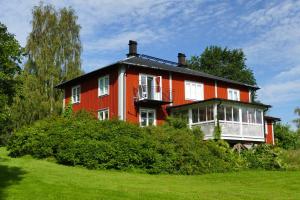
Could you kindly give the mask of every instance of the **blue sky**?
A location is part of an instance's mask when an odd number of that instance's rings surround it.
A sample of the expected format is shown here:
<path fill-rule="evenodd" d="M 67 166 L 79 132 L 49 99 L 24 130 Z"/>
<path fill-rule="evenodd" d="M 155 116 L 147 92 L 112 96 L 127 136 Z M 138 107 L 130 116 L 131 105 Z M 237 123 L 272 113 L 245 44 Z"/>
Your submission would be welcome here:
<path fill-rule="evenodd" d="M 274 106 L 269 114 L 282 118 L 285 123 L 290 123 L 296 117 L 293 112 L 295 107 L 300 107 L 300 1 L 262 1 L 258 0 L 216 1 L 188 0 L 184 1 L 146 0 L 119 0 L 112 1 L 108 0 L 64 1 L 43 1 L 54 4 L 57 9 L 67 5 L 74 8 L 78 16 L 78 22 L 81 26 L 81 38 L 83 47 L 82 66 L 86 73 L 104 65 L 124 58 L 127 51 L 129 39 L 138 40 L 138 51 L 141 53 L 176 61 L 178 52 L 183 52 L 189 57 L 193 55 L 200 55 L 206 46 L 215 45 L 231 48 L 242 48 L 247 57 L 247 65 L 254 71 L 258 84 L 261 88 L 258 93 L 260 101 Z M 33 6 L 38 5 L 39 1 L 17 1 L 13 0 L 7 1 L 0 0 L 0 21 L 6 24 L 10 32 L 14 33 L 19 41 L 24 46 L 26 42 L 26 38 L 31 29 L 31 11 Z"/>

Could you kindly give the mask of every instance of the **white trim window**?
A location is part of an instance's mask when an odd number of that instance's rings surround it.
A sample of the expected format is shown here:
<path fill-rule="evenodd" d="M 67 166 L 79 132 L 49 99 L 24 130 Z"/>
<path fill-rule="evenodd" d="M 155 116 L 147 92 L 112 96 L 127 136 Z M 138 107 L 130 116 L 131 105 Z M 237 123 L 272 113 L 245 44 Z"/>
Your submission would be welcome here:
<path fill-rule="evenodd" d="M 141 108 L 139 114 L 139 119 L 141 128 L 142 127 L 154 125 L 156 125 L 156 111 L 155 109 Z"/>
<path fill-rule="evenodd" d="M 107 76 L 100 77 L 98 80 L 98 96 L 110 95 L 109 94 L 109 75 L 105 75 Z"/>
<path fill-rule="evenodd" d="M 227 89 L 228 95 L 228 99 L 231 100 L 240 101 L 240 91 L 236 89 L 227 88 L 229 89 Z"/>
<path fill-rule="evenodd" d="M 109 109 L 101 109 L 103 110 L 99 110 L 98 113 L 98 119 L 101 121 L 110 119 L 109 118 Z"/>
<path fill-rule="evenodd" d="M 80 85 L 79 85 L 72 87 L 72 104 L 79 103 L 80 103 L 80 97 L 81 89 Z"/>
<path fill-rule="evenodd" d="M 202 83 L 195 82 L 189 81 L 185 81 L 185 98 L 186 100 L 190 100 L 197 101 L 204 100 L 204 87 Z"/>

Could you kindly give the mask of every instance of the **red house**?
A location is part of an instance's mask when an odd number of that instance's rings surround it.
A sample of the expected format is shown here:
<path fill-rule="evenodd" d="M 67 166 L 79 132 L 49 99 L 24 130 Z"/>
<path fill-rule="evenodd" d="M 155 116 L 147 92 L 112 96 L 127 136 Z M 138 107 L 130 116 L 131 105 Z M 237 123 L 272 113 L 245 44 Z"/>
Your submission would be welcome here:
<path fill-rule="evenodd" d="M 205 135 L 205 139 L 212 139 L 214 130 L 217 125 L 221 127 L 221 138 L 233 143 L 259 143 L 263 142 L 274 144 L 273 123 L 279 119 L 265 116 L 265 113 L 271 106 L 260 103 L 252 102 L 251 97 L 253 92 L 259 89 L 258 87 L 196 71 L 186 68 L 185 55 L 181 53 L 178 54 L 178 62 L 173 62 L 158 58 L 137 53 L 137 42 L 133 41 L 129 41 L 129 52 L 126 58 L 96 70 L 60 84 L 55 87 L 64 90 L 64 96 L 63 105 L 71 103 L 75 111 L 82 109 L 88 110 L 95 113 L 100 120 L 116 118 L 134 123 L 140 124 L 140 126 L 157 125 L 163 124 L 168 115 L 178 116 L 186 119 L 190 128 L 200 126 Z"/>

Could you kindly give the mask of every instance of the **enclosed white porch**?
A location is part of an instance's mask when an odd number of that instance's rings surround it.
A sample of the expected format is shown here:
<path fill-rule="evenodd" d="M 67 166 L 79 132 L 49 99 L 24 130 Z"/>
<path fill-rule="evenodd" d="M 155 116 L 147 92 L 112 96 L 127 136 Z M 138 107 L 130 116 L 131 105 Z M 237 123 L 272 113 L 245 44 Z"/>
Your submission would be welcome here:
<path fill-rule="evenodd" d="M 201 103 L 201 102 L 194 104 L 183 106 L 172 109 L 172 115 L 182 117 L 186 119 L 190 128 L 200 127 L 204 134 L 204 139 L 214 139 L 214 131 L 216 126 L 219 126 L 221 129 L 221 139 L 230 140 L 261 142 L 265 142 L 264 129 L 264 106 L 260 106 L 252 104 L 245 104 L 237 102 L 229 101 L 209 101 Z"/>

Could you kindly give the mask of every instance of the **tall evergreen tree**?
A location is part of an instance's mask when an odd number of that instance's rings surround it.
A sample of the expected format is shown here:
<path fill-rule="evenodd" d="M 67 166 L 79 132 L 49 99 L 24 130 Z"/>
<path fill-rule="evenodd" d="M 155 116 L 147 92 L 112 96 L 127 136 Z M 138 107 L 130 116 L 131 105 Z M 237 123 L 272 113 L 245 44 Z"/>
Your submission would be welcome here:
<path fill-rule="evenodd" d="M 33 8 L 32 30 L 27 40 L 27 44 L 25 48 L 28 58 L 25 66 L 23 75 L 24 85 L 22 94 L 24 99 L 17 99 L 18 104 L 14 105 L 16 110 L 15 115 L 16 127 L 26 124 L 53 114 L 61 112 L 63 92 L 53 89 L 55 85 L 66 80 L 71 79 L 81 74 L 81 59 L 80 59 L 82 48 L 79 34 L 81 26 L 77 24 L 77 17 L 73 8 L 64 8 L 57 11 L 52 5 L 45 5 L 41 4 Z"/>

